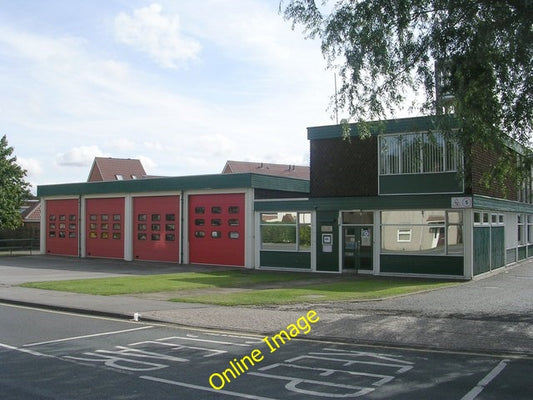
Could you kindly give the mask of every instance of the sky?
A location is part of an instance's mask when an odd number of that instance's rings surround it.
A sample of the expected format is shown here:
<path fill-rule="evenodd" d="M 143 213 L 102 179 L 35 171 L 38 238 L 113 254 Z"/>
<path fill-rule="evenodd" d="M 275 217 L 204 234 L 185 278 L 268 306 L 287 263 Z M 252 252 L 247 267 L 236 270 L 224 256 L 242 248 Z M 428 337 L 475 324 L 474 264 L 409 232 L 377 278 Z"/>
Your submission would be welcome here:
<path fill-rule="evenodd" d="M 279 0 L 90 0 L 0 0 L 0 135 L 6 135 L 19 163 L 26 169 L 34 192 L 37 185 L 86 181 L 94 156 L 140 158 L 149 175 L 181 176 L 221 173 L 226 160 L 235 160 L 309 165 L 309 148 L 306 127 L 334 124 L 329 104 L 334 91 L 334 73 L 327 69 L 318 41 L 306 40 L 300 29 L 292 30 L 291 23 L 279 15 Z"/>

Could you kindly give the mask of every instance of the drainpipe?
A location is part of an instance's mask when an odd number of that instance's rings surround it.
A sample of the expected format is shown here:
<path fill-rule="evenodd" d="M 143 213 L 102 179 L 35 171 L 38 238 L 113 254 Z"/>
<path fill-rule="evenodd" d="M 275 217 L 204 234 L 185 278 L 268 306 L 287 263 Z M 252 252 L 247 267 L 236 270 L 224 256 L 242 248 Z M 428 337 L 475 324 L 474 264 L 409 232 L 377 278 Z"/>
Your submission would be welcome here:
<path fill-rule="evenodd" d="M 179 264 L 183 264 L 184 250 L 183 251 L 184 247 L 183 248 L 184 242 L 184 209 L 184 194 L 183 189 L 180 193 L 180 224 L 179 233 L 180 241 L 179 245 L 180 247 Z"/>

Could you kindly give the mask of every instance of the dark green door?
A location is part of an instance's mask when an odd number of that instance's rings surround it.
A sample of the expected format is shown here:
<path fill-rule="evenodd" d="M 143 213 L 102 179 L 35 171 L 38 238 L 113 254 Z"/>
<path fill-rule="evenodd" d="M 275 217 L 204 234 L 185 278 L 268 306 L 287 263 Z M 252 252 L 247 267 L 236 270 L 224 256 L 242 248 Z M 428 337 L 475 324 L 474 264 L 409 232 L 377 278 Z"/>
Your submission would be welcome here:
<path fill-rule="evenodd" d="M 373 226 L 345 226 L 343 229 L 343 270 L 372 270 L 373 266 Z"/>

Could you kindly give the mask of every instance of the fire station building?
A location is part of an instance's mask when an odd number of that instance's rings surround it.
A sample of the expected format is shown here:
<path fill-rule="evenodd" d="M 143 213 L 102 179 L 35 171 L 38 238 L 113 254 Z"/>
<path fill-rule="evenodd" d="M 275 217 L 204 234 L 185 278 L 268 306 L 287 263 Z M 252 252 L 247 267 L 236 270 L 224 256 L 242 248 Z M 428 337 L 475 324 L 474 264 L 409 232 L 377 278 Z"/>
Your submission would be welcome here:
<path fill-rule="evenodd" d="M 466 151 L 439 131 L 436 117 L 419 117 L 385 121 L 383 128 L 362 139 L 359 124 L 350 124 L 348 139 L 340 125 L 307 128 L 310 147 L 310 179 L 265 174 L 261 171 L 182 177 L 149 178 L 39 186 L 38 195 L 41 199 L 41 251 L 47 254 L 204 264 L 335 273 L 354 272 L 376 275 L 411 276 L 468 279 L 533 256 L 533 210 L 530 178 L 514 184 L 506 192 L 481 185 L 481 178 L 499 155 L 478 146 Z M 521 156 L 520 147 L 514 146 L 518 163 Z"/>

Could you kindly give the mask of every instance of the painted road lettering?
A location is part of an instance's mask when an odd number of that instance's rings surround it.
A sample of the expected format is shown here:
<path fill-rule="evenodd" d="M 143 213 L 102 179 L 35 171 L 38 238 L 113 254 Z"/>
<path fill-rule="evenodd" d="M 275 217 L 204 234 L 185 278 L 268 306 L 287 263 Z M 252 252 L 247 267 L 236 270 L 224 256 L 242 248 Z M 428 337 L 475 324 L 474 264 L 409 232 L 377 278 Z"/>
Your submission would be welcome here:
<path fill-rule="evenodd" d="M 225 385 L 249 370 L 249 368 L 262 361 L 264 358 L 260 349 L 253 349 L 249 356 L 245 356 L 239 360 L 235 358 L 229 362 L 229 367 L 220 372 L 215 372 L 210 375 L 209 379 L 209 383 L 211 387 L 217 390 L 221 390 Z M 293 338 L 297 337 L 302 333 L 306 335 L 312 330 L 311 325 L 319 321 L 320 319 L 315 311 L 309 310 L 306 315 L 297 319 L 296 323 L 287 325 L 286 330 L 282 330 L 277 334 L 270 338 L 267 336 L 262 340 L 268 345 L 271 354 L 281 347 L 281 344 L 285 344 Z M 276 348 L 273 347 L 275 344 Z"/>

